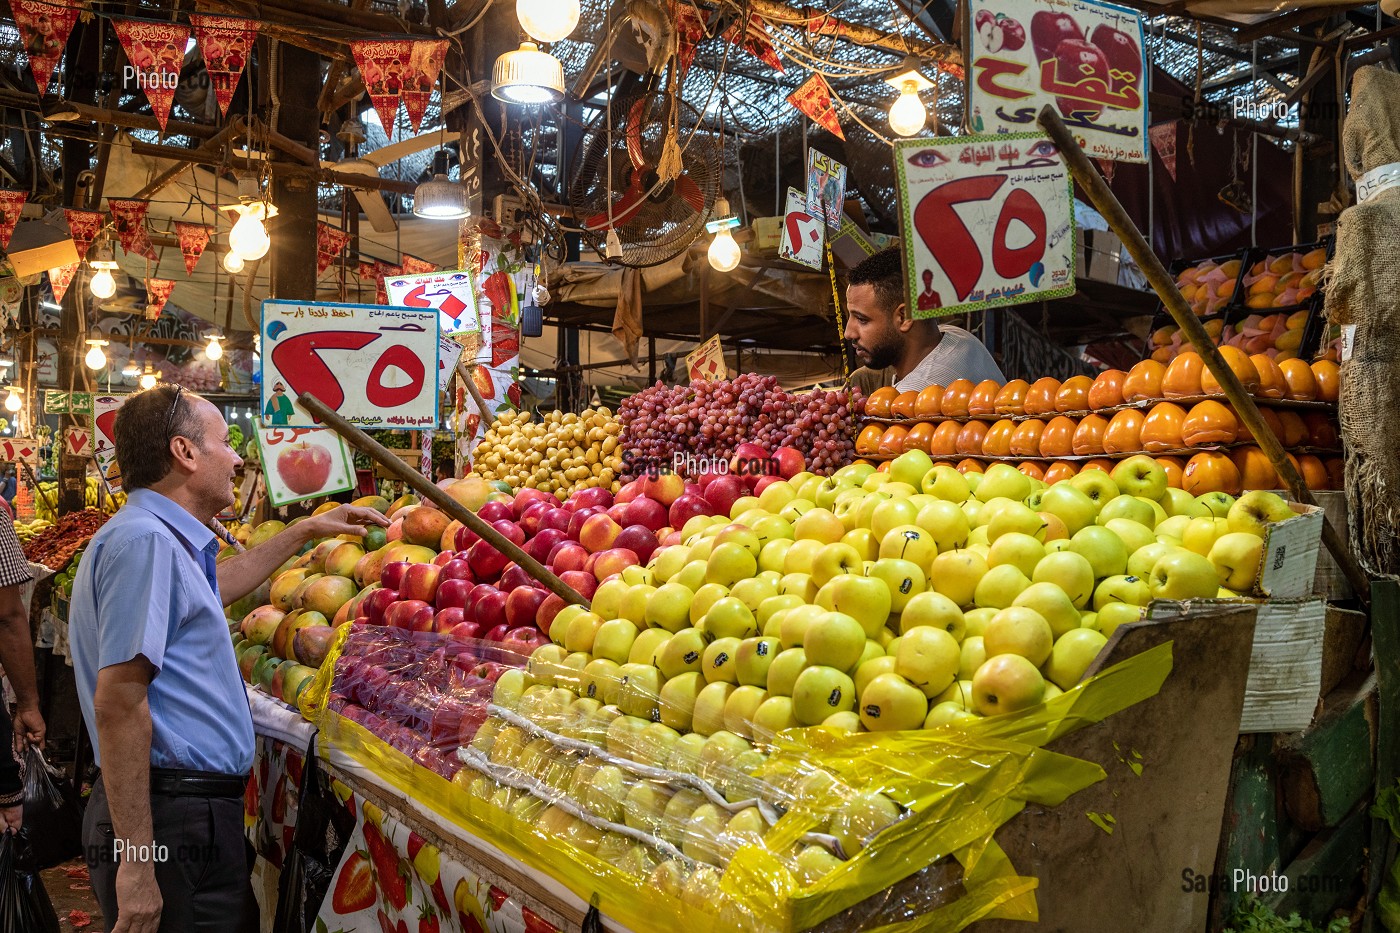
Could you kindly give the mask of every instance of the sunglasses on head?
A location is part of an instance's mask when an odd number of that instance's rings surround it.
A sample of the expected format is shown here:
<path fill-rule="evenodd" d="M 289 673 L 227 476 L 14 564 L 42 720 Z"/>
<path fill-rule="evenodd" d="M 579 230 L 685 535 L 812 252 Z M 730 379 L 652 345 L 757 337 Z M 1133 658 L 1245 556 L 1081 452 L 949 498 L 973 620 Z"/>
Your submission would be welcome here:
<path fill-rule="evenodd" d="M 174 383 L 176 390 L 173 401 L 166 418 L 165 425 L 165 434 L 168 442 L 173 436 L 171 432 L 174 425 L 174 421 L 183 391 L 183 386 Z"/>

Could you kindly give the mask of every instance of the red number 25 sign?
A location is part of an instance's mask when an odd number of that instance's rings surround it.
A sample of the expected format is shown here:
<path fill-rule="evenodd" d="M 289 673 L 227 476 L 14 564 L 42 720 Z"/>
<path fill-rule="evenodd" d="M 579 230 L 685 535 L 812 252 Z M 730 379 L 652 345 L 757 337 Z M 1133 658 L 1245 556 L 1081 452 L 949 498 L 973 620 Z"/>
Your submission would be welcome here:
<path fill-rule="evenodd" d="M 262 303 L 261 342 L 261 413 L 263 426 L 312 427 L 316 421 L 294 401 L 301 393 L 311 393 L 350 422 L 363 427 L 433 428 L 438 420 L 437 364 L 439 327 L 437 310 L 363 305 L 267 300 Z"/>
<path fill-rule="evenodd" d="M 901 188 L 901 221 L 909 310 L 915 318 L 929 318 L 1010 304 L 1062 297 L 1074 293 L 1074 231 L 1071 188 L 1068 173 L 1052 141 L 1026 133 L 993 136 L 903 140 L 895 144 L 894 155 Z"/>

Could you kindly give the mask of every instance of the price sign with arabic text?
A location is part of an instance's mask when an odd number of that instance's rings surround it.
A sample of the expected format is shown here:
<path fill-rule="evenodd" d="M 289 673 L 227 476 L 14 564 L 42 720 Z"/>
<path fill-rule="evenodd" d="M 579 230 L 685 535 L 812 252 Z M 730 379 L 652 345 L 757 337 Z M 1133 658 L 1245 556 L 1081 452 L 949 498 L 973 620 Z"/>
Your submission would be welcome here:
<path fill-rule="evenodd" d="M 728 374 L 719 337 L 715 335 L 708 339 L 684 358 L 690 380 L 716 381 L 727 378 Z"/>
<path fill-rule="evenodd" d="M 1063 297 L 1074 293 L 1074 234 L 1071 184 L 1066 166 L 1051 140 L 1026 133 L 988 137 L 901 140 L 893 147 L 901 195 L 901 226 L 909 310 L 914 318 L 931 318 L 1017 303 Z"/>
<path fill-rule="evenodd" d="M 385 277 L 384 285 L 390 304 L 413 308 L 433 308 L 439 311 L 441 333 L 457 335 L 463 346 L 472 351 L 474 362 L 490 364 L 490 346 L 483 340 L 478 308 L 478 299 L 470 272 L 465 270 L 446 270 L 427 274 Z"/>
<path fill-rule="evenodd" d="M 294 401 L 307 391 L 355 425 L 377 428 L 433 428 L 438 422 L 437 370 L 439 355 L 439 315 L 436 309 L 270 300 L 262 302 L 261 416 L 268 427 L 316 427 L 316 421 Z"/>
<path fill-rule="evenodd" d="M 1138 163 L 1147 162 L 1146 55 L 1141 13 L 1093 0 L 969 0 L 967 29 L 967 124 L 970 134 L 1037 132 L 1036 116 L 1046 104 L 1056 108 L 1088 155 L 1101 159 Z"/>
<path fill-rule="evenodd" d="M 121 489 L 121 479 L 116 459 L 114 424 L 117 413 L 127 396 L 105 396 L 99 395 L 92 398 L 92 452 L 96 459 L 99 467 L 111 490 L 115 491 Z"/>
<path fill-rule="evenodd" d="M 256 431 L 260 456 L 266 478 L 268 498 L 274 508 L 311 498 L 346 491 L 354 486 L 354 472 L 350 452 L 343 438 L 329 428 L 260 427 Z"/>
<path fill-rule="evenodd" d="M 0 440 L 0 462 L 15 463 L 24 463 L 32 467 L 37 467 L 41 448 L 40 442 L 32 438 L 7 438 Z"/>

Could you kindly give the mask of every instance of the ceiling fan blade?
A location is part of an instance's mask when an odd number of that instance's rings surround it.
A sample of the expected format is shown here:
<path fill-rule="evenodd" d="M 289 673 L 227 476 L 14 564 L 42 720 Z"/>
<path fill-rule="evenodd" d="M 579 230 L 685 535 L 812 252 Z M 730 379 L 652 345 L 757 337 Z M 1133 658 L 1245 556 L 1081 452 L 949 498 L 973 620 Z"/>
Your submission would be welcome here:
<path fill-rule="evenodd" d="M 441 132 L 435 131 L 389 144 L 359 157 L 379 167 L 391 164 L 406 156 L 414 154 L 437 145 L 446 138 Z"/>
<path fill-rule="evenodd" d="M 392 232 L 398 229 L 396 220 L 390 212 L 380 193 L 375 190 L 369 190 L 353 189 L 353 193 L 374 230 L 381 232 Z"/>
<path fill-rule="evenodd" d="M 641 96 L 632 105 L 629 110 L 625 140 L 628 154 L 634 168 L 641 169 L 646 165 L 642 150 L 641 133 L 641 122 L 642 108 L 647 98 Z"/>
<path fill-rule="evenodd" d="M 693 180 L 687 174 L 683 174 L 676 179 L 674 192 L 697 212 L 703 210 L 705 206 L 705 197 Z"/>
<path fill-rule="evenodd" d="M 610 225 L 615 227 L 627 223 L 640 207 L 643 200 L 642 177 L 640 173 L 633 172 L 628 185 L 611 211 L 611 216 L 605 211 L 587 219 L 586 225 L 590 230 L 600 231 L 605 229 Z"/>

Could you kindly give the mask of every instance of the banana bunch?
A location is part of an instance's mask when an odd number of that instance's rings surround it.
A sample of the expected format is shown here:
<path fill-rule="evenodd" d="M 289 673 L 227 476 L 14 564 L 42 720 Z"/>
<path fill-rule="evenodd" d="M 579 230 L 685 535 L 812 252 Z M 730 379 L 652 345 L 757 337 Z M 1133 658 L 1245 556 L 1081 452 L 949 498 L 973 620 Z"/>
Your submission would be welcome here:
<path fill-rule="evenodd" d="M 95 477 L 87 477 L 84 489 L 84 506 L 88 508 L 95 508 L 99 507 L 100 491 L 98 481 Z"/>
<path fill-rule="evenodd" d="M 57 517 L 51 503 L 56 502 L 59 496 L 57 483 L 52 481 L 45 481 L 39 483 L 39 492 L 34 497 L 34 505 L 36 517 L 51 522 L 56 521 Z"/>
<path fill-rule="evenodd" d="M 26 543 L 46 529 L 52 526 L 52 522 L 45 519 L 36 519 L 30 522 L 15 522 L 14 526 L 17 536 L 22 543 Z"/>

